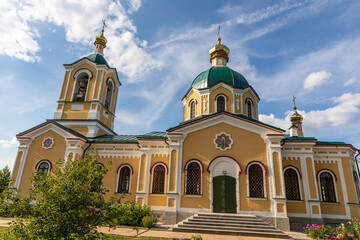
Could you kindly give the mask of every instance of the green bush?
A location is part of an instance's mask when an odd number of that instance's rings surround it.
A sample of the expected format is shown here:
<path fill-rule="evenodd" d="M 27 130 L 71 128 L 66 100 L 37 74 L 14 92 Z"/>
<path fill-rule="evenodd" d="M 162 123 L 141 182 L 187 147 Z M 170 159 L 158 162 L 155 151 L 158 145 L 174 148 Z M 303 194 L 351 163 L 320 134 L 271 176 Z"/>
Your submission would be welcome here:
<path fill-rule="evenodd" d="M 155 224 L 157 220 L 156 219 L 154 216 L 146 216 L 142 218 L 142 226 L 148 228 L 148 229 L 152 228 Z"/>
<path fill-rule="evenodd" d="M 202 240 L 202 237 L 199 235 L 192 235 L 190 238 L 190 240 Z"/>

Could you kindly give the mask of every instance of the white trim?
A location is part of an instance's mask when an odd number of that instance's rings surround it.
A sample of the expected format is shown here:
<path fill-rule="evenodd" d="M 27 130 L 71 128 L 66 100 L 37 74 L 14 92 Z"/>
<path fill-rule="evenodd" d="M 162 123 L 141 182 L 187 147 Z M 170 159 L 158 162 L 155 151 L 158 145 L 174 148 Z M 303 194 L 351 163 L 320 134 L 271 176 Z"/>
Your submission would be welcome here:
<path fill-rule="evenodd" d="M 150 186 L 151 188 L 149 192 L 150 194 L 161 195 L 161 194 L 165 195 L 167 193 L 166 189 L 167 191 L 167 183 L 166 179 L 168 174 L 168 170 L 166 164 L 162 162 L 158 162 L 151 166 L 151 186 Z M 162 193 L 153 193 L 153 184 L 154 170 L 158 165 L 162 165 L 163 166 L 165 170 L 164 183 L 164 192 Z"/>
<path fill-rule="evenodd" d="M 266 177 L 265 172 L 266 170 L 263 165 L 258 162 L 254 161 L 252 162 L 250 162 L 247 166 L 247 173 L 246 171 L 247 179 L 247 198 L 255 198 L 250 196 L 249 181 L 249 170 L 252 165 L 259 165 L 262 170 L 263 178 L 263 191 L 264 197 L 262 198 L 267 198 L 266 183 Z"/>
<path fill-rule="evenodd" d="M 351 217 L 351 215 L 350 208 L 348 204 L 345 204 L 349 202 L 348 196 L 348 192 L 344 176 L 344 172 L 342 166 L 342 161 L 339 161 L 338 162 L 338 167 L 340 176 L 341 186 L 343 192 L 343 196 L 345 205 L 346 215 Z M 357 191 L 354 188 L 355 192 Z M 352 173 L 351 175 L 353 175 Z M 339 201 L 338 199 L 337 201 Z M 350 165 L 350 162 L 349 163 Z M 353 180 L 353 177 L 352 178 Z"/>
<path fill-rule="evenodd" d="M 321 189 L 320 175 L 325 172 L 330 174 L 332 176 L 332 180 L 335 193 L 335 202 L 333 203 L 337 203 L 339 200 L 338 194 L 337 191 L 336 180 L 335 182 L 336 177 L 332 172 L 326 169 L 321 169 L 323 170 L 318 171 L 316 178 L 316 179 L 318 182 L 318 184 L 317 184 L 320 191 L 319 191 L 320 193 L 319 198 L 320 196 L 320 201 L 323 202 L 323 197 Z M 346 191 L 346 188 L 342 190 L 345 191 Z M 327 203 L 329 202 L 324 202 Z M 331 201 L 330 203 L 332 203 Z M 344 200 L 345 202 L 345 199 Z"/>
<path fill-rule="evenodd" d="M 71 104 L 70 110 L 83 110 L 84 108 L 84 104 Z"/>
<path fill-rule="evenodd" d="M 132 166 L 130 164 L 126 163 L 127 164 L 123 164 L 116 170 L 118 171 L 117 176 L 117 181 L 116 186 L 115 193 L 121 193 L 119 192 L 118 191 L 120 177 L 120 173 L 122 168 L 127 167 L 130 169 L 129 183 L 128 188 L 128 192 L 125 194 L 131 194 L 131 183 L 133 171 L 132 170 Z"/>
<path fill-rule="evenodd" d="M 238 164 L 234 159 L 228 157 L 222 156 L 224 157 L 219 157 L 212 161 L 210 165 L 209 164 L 208 169 L 210 172 L 210 208 L 212 213 L 213 211 L 213 194 L 214 196 L 213 189 L 213 178 L 217 176 L 221 176 L 223 174 L 216 173 L 215 168 L 221 164 L 222 164 L 221 168 L 223 172 L 224 167 L 228 168 L 229 171 L 225 174 L 228 176 L 235 178 L 236 182 L 236 202 L 237 206 L 236 208 L 238 214 L 240 211 L 240 193 L 239 188 L 240 184 L 239 179 L 239 173 L 241 170 Z"/>
<path fill-rule="evenodd" d="M 190 195 L 196 197 L 200 197 L 202 195 L 203 191 L 203 168 L 201 162 L 199 160 L 193 159 L 194 160 L 189 160 L 186 164 L 184 168 L 184 197 L 185 195 L 189 196 Z M 196 163 L 200 168 L 200 190 L 199 194 L 186 194 L 187 186 L 187 178 L 188 174 L 186 173 L 188 172 L 187 170 L 188 166 L 192 163 Z"/>
<path fill-rule="evenodd" d="M 300 177 L 300 173 L 297 168 L 296 168 L 293 166 L 287 166 L 283 169 L 284 179 L 283 177 L 284 181 L 285 184 L 285 171 L 289 169 L 291 169 L 295 171 L 297 175 L 297 178 L 299 190 L 300 197 L 299 201 L 304 200 L 302 193 Z M 286 185 L 284 189 L 285 194 L 285 198 L 287 198 L 286 191 Z M 297 201 L 299 200 L 295 200 L 293 201 Z M 294 200 L 289 200 L 292 201 Z"/>

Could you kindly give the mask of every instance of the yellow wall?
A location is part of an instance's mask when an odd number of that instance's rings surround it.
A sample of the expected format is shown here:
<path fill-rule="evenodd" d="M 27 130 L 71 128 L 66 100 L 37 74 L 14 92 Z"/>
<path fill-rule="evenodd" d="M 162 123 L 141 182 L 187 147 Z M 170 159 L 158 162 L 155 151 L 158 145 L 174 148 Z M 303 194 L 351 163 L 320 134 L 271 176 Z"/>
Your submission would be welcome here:
<path fill-rule="evenodd" d="M 166 206 L 166 201 L 167 197 L 166 196 L 168 181 L 168 175 L 169 167 L 168 169 L 169 163 L 169 155 L 163 156 L 151 154 L 151 169 L 153 169 L 154 164 L 160 162 L 164 163 L 167 167 L 166 168 L 167 173 L 165 177 L 165 183 L 164 190 L 164 194 L 152 194 L 152 182 L 151 184 L 152 176 L 152 170 L 150 173 L 149 189 L 150 194 L 148 199 L 148 203 L 149 205 L 158 206 Z"/>
<path fill-rule="evenodd" d="M 176 150 L 172 150 L 171 155 L 171 160 L 170 175 L 169 190 L 171 191 L 175 191 L 176 187 L 176 175 L 177 157 L 177 152 Z"/>
<path fill-rule="evenodd" d="M 185 112 L 184 117 L 184 121 L 190 118 L 190 107 L 189 103 L 193 100 L 196 100 L 197 104 L 196 105 L 196 116 L 200 115 L 201 114 L 200 110 L 201 106 L 201 102 L 200 95 L 196 92 L 192 92 L 190 96 L 187 99 L 187 101 L 184 108 Z"/>
<path fill-rule="evenodd" d="M 244 93 L 242 97 L 243 100 L 242 105 L 242 113 L 245 115 L 247 115 L 246 100 L 246 99 L 250 98 L 253 103 L 253 117 L 254 119 L 258 119 L 258 108 L 257 103 L 255 99 L 251 93 L 249 92 L 251 91 L 248 91 Z"/>
<path fill-rule="evenodd" d="M 301 176 L 299 184 L 299 186 L 301 189 L 301 202 L 299 201 L 287 201 L 286 204 L 287 208 L 287 212 L 292 213 L 306 213 L 306 205 L 304 201 L 303 202 L 304 198 L 305 200 L 304 193 L 303 176 Z M 300 158 L 292 159 L 294 160 L 286 159 L 284 156 L 283 161 L 283 168 L 287 167 L 288 166 L 292 166 L 297 168 L 301 175 L 303 175 L 303 173 L 301 167 Z"/>
<path fill-rule="evenodd" d="M 141 157 L 141 161 L 140 165 L 141 163 L 140 172 L 141 172 L 139 180 L 139 186 L 138 191 L 140 192 L 145 191 L 145 179 L 146 171 L 145 173 L 146 169 L 146 156 L 144 153 Z"/>
<path fill-rule="evenodd" d="M 337 179 L 336 183 L 335 181 L 337 193 L 337 199 L 336 199 L 338 203 L 325 203 L 321 202 L 321 213 L 324 214 L 345 215 L 346 215 L 343 194 L 343 190 L 341 186 L 341 181 L 339 172 L 338 165 L 333 163 L 315 162 L 315 171 L 317 174 L 320 170 L 327 169 L 331 170 L 335 175 Z M 319 199 L 322 200 L 321 193 L 318 194 L 320 194 Z M 319 187 L 319 183 L 317 180 L 316 185 L 317 183 Z"/>
<path fill-rule="evenodd" d="M 227 97 L 226 104 L 226 111 L 234 113 L 233 99 L 233 95 L 230 90 L 229 90 L 226 88 L 219 86 L 221 87 L 219 87 L 215 89 L 211 92 L 209 97 L 210 113 L 215 113 L 217 108 L 216 101 L 215 99 L 218 94 L 222 94 L 226 96 Z"/>
<path fill-rule="evenodd" d="M 275 179 L 276 189 L 276 194 L 277 196 L 281 196 L 283 195 L 283 191 L 282 184 L 283 180 L 281 176 L 282 176 L 281 173 L 282 171 L 280 163 L 279 154 L 278 152 L 273 152 L 273 156 L 274 170 Z"/>
<path fill-rule="evenodd" d="M 68 71 L 66 71 L 64 77 L 64 79 L 60 95 L 60 100 L 66 99 L 65 98 L 65 96 L 66 88 L 70 79 L 69 78 L 70 72 Z"/>
<path fill-rule="evenodd" d="M 216 157 L 225 155 L 234 158 L 240 165 L 243 172 L 239 175 L 240 189 L 240 206 L 242 211 L 270 211 L 270 201 L 269 197 L 265 200 L 255 200 L 247 198 L 247 185 L 246 187 L 247 177 L 245 173 L 244 174 L 246 164 L 254 160 L 260 161 L 267 167 L 267 160 L 266 145 L 260 135 L 223 123 L 221 123 L 202 130 L 199 130 L 188 134 L 183 143 L 183 156 L 181 169 L 183 170 L 187 161 L 191 159 L 197 159 L 201 161 L 205 170 L 202 177 L 203 181 L 202 186 L 203 192 L 201 197 L 192 197 L 184 196 L 184 174 L 182 174 L 181 185 L 181 207 L 189 208 L 193 207 L 206 208 L 210 208 L 210 175 L 206 170 L 210 162 Z M 216 134 L 221 132 L 230 133 L 233 140 L 232 148 L 225 151 L 226 152 L 216 149 L 213 141 Z M 266 188 L 267 196 L 269 196 L 269 179 L 267 174 L 266 177 Z"/>
<path fill-rule="evenodd" d="M 30 145 L 24 168 L 23 175 L 20 184 L 20 188 L 19 186 L 21 196 L 26 196 L 29 192 L 29 190 L 32 186 L 29 180 L 30 177 L 35 171 L 36 164 L 41 160 L 46 159 L 50 161 L 52 165 L 52 169 L 55 169 L 56 164 L 59 160 L 64 158 L 65 154 L 66 147 L 66 143 L 64 138 L 53 131 L 49 131 L 40 135 L 34 139 Z M 46 149 L 42 148 L 42 144 L 43 140 L 48 137 L 54 138 L 54 144 L 52 148 Z"/>
<path fill-rule="evenodd" d="M 314 171 L 313 160 L 310 158 L 306 158 L 307 171 L 308 175 L 309 188 L 310 192 L 310 197 L 313 199 L 317 199 L 316 191 L 317 181 L 315 180 Z M 315 172 L 316 174 L 316 171 Z"/>
<path fill-rule="evenodd" d="M 118 158 L 100 157 L 98 161 L 98 162 L 102 164 L 110 169 L 103 179 L 103 186 L 104 188 L 109 190 L 109 192 L 106 196 L 107 200 L 108 198 L 109 200 L 110 196 L 114 196 L 117 191 L 116 187 L 117 187 L 118 176 L 117 171 L 119 167 L 120 166 L 125 163 L 131 165 L 131 166 L 133 170 L 133 174 L 131 175 L 131 179 L 130 194 L 126 194 L 122 200 L 122 202 L 133 201 L 137 200 L 136 199 L 136 192 L 138 175 L 139 159 L 140 158 L 134 158 L 124 157 Z M 108 163 L 111 162 L 110 164 Z"/>

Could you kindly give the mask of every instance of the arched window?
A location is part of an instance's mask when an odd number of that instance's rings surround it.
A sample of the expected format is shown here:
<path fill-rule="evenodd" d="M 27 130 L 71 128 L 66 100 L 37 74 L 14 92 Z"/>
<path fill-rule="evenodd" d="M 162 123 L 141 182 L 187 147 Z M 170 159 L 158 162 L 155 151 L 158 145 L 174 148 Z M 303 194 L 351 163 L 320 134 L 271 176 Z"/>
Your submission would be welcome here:
<path fill-rule="evenodd" d="M 286 198 L 289 200 L 301 200 L 299 183 L 298 179 L 298 175 L 296 171 L 295 170 L 291 168 L 287 168 L 284 173 L 285 184 L 286 194 Z"/>
<path fill-rule="evenodd" d="M 196 104 L 194 100 L 192 102 L 191 100 L 190 107 L 190 119 L 195 118 L 196 114 Z"/>
<path fill-rule="evenodd" d="M 51 165 L 50 161 L 46 160 L 42 160 L 40 161 L 39 161 L 36 167 L 36 171 L 38 172 L 45 173 L 49 173 L 51 169 Z"/>
<path fill-rule="evenodd" d="M 247 115 L 249 118 L 253 118 L 253 104 L 251 100 L 249 99 L 247 99 L 246 102 Z"/>
<path fill-rule="evenodd" d="M 152 193 L 161 194 L 165 193 L 164 192 L 165 186 L 165 168 L 164 166 L 159 164 L 160 165 L 155 166 L 154 170 L 153 171 L 153 180 Z"/>
<path fill-rule="evenodd" d="M 185 190 L 186 188 L 185 193 L 187 194 L 191 194 L 196 195 L 201 194 L 201 173 L 202 171 L 200 165 L 196 162 L 192 162 L 188 164 L 186 168 L 186 178 L 185 185 L 186 183 Z"/>
<path fill-rule="evenodd" d="M 358 175 L 354 170 L 353 173 L 353 177 L 355 185 L 355 187 L 357 195 L 358 202 L 360 203 L 360 193 L 359 180 Z"/>
<path fill-rule="evenodd" d="M 336 202 L 336 196 L 333 177 L 331 173 L 327 171 L 323 171 L 319 176 L 321 193 L 323 202 Z"/>
<path fill-rule="evenodd" d="M 75 89 L 73 99 L 73 101 L 85 101 L 86 93 L 89 79 L 89 75 L 87 73 L 83 72 L 77 76 Z"/>
<path fill-rule="evenodd" d="M 217 108 L 217 112 L 225 111 L 226 110 L 225 108 L 226 100 L 224 96 L 219 96 L 216 98 Z"/>
<path fill-rule="evenodd" d="M 125 165 L 125 166 L 120 167 L 120 170 L 118 174 L 118 185 L 117 192 L 120 193 L 130 193 L 130 183 L 131 169 L 130 167 Z"/>
<path fill-rule="evenodd" d="M 105 108 L 109 110 L 110 110 L 111 101 L 112 97 L 112 94 L 114 89 L 113 84 L 111 80 L 108 80 L 107 87 L 107 89 L 105 101 Z"/>
<path fill-rule="evenodd" d="M 265 197 L 264 194 L 264 180 L 263 171 L 262 167 L 258 164 L 253 164 L 249 167 L 248 172 L 249 192 L 249 197 L 254 197 L 261 198 Z"/>

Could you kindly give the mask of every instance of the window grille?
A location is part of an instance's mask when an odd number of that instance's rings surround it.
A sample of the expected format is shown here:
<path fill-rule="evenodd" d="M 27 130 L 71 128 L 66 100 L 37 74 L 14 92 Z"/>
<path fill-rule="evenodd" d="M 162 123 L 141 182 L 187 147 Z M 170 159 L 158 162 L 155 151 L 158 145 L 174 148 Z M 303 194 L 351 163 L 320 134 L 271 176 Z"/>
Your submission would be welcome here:
<path fill-rule="evenodd" d="M 165 179 L 165 167 L 161 165 L 159 165 L 155 167 L 153 174 L 153 182 L 152 193 L 162 194 L 164 193 Z"/>
<path fill-rule="evenodd" d="M 195 118 L 195 101 L 192 101 L 190 105 L 190 116 L 191 120 L 193 118 Z"/>
<path fill-rule="evenodd" d="M 257 164 L 254 164 L 250 166 L 248 171 L 249 185 L 249 190 L 250 192 L 249 197 L 260 197 L 258 198 L 264 197 L 264 191 L 263 172 L 261 166 Z"/>
<path fill-rule="evenodd" d="M 357 174 L 354 170 L 353 172 L 353 176 L 355 184 L 356 191 L 357 195 L 358 202 L 360 203 L 360 192 L 359 183 L 359 179 Z"/>
<path fill-rule="evenodd" d="M 44 161 L 45 162 L 40 163 L 40 165 L 38 167 L 37 171 L 40 172 L 44 173 L 48 173 L 50 169 L 50 167 L 49 163 Z"/>
<path fill-rule="evenodd" d="M 325 202 L 336 202 L 336 200 L 334 184 L 333 178 L 331 174 L 327 172 L 324 172 L 320 174 L 320 183 L 322 196 L 322 200 Z"/>
<path fill-rule="evenodd" d="M 217 96 L 217 112 L 225 111 L 225 98 L 223 96 L 219 96 L 218 98 Z"/>
<path fill-rule="evenodd" d="M 125 166 L 121 168 L 119 177 L 118 190 L 119 193 L 129 193 L 130 181 L 130 168 L 126 166 Z"/>
<path fill-rule="evenodd" d="M 285 182 L 286 194 L 286 198 L 289 200 L 301 200 L 300 193 L 298 178 L 297 172 L 293 169 L 287 169 L 284 174 Z"/>
<path fill-rule="evenodd" d="M 189 164 L 186 171 L 187 175 L 185 176 L 187 177 L 186 184 L 186 194 L 192 194 L 196 195 L 201 194 L 201 169 L 198 163 L 193 162 Z"/>

